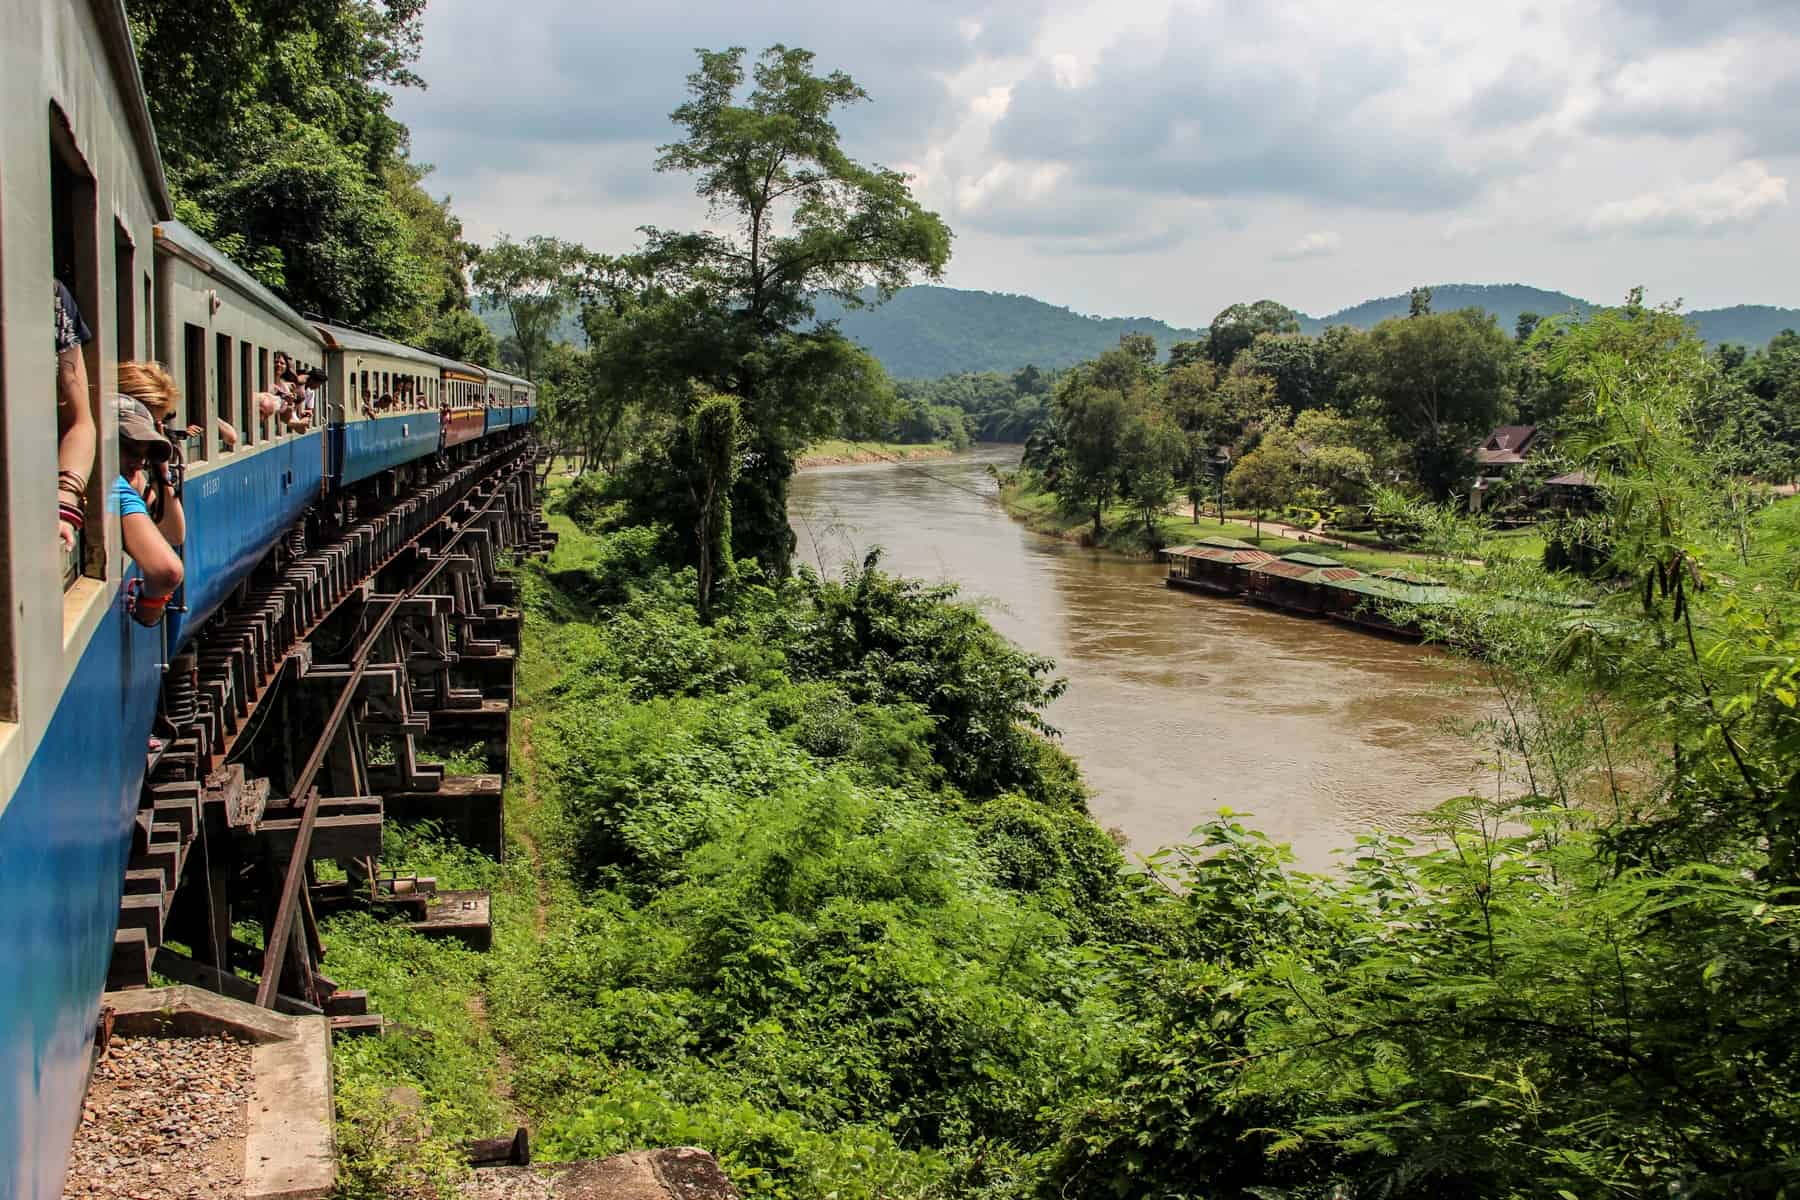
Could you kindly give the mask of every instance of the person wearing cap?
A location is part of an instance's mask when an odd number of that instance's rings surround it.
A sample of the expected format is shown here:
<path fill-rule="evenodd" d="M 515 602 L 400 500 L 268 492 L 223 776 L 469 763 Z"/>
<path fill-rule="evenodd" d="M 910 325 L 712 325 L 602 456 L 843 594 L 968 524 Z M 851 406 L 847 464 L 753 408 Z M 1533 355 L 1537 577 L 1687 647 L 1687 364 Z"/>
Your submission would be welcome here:
<path fill-rule="evenodd" d="M 181 584 L 184 574 L 182 559 L 174 548 L 185 540 L 185 516 L 178 495 L 170 488 L 165 468 L 173 449 L 142 402 L 126 395 L 115 397 L 120 444 L 120 474 L 113 486 L 125 551 L 142 572 L 142 589 L 136 596 L 130 613 L 143 626 L 159 624 L 175 589 Z M 153 519 L 146 492 L 155 499 L 158 512 Z"/>

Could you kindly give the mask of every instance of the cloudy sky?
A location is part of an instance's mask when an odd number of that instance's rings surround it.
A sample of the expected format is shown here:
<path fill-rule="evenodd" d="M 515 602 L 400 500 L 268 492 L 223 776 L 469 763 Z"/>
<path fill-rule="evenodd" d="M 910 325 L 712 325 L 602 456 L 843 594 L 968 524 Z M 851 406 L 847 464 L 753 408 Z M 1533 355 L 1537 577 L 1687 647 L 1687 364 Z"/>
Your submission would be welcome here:
<path fill-rule="evenodd" d="M 632 246 L 637 226 L 689 227 L 705 219 L 687 178 L 650 169 L 699 47 L 798 45 L 817 51 L 821 68 L 847 70 L 872 96 L 839 120 L 852 156 L 902 169 L 957 233 L 947 284 L 1028 294 L 1084 312 L 1202 324 L 1228 302 L 1269 296 L 1316 315 L 1420 282 L 1525 282 L 1607 302 L 1641 281 L 1653 297 L 1705 308 L 1738 302 L 1800 306 L 1800 31 L 1791 0 L 1552 0 L 1449 5 L 1439 0 L 1103 0 L 704 0 L 430 0 L 420 70 L 430 87 L 401 95 L 395 108 L 476 241 L 546 231 L 614 252 Z"/>

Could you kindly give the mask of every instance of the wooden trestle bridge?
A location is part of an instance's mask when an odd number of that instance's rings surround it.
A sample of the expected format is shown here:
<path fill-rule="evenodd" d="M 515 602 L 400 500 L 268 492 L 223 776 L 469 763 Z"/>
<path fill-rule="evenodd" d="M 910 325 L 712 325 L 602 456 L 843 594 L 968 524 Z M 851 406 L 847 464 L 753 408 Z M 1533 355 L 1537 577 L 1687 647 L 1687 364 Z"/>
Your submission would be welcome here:
<path fill-rule="evenodd" d="M 521 434 L 485 455 L 411 482 L 382 479 L 373 493 L 335 499 L 295 529 L 222 614 L 170 666 L 164 684 L 161 746 L 153 749 L 135 827 L 108 987 L 146 986 L 153 973 L 290 1013 L 329 1015 L 340 1032 L 380 1029 L 362 994 L 340 990 L 323 972 L 319 916 L 355 904 L 381 909 L 424 933 L 453 936 L 485 949 L 491 935 L 486 894 L 439 892 L 433 880 L 395 876 L 380 869 L 383 821 L 425 819 L 498 859 L 503 854 L 502 801 L 521 622 L 515 581 L 499 573 L 505 555 L 541 554 L 554 545 L 538 509 L 536 442 Z M 425 746 L 476 746 L 484 751 L 487 773 L 457 776 L 420 757 Z M 323 861 L 338 866 L 329 882 L 319 878 Z"/>

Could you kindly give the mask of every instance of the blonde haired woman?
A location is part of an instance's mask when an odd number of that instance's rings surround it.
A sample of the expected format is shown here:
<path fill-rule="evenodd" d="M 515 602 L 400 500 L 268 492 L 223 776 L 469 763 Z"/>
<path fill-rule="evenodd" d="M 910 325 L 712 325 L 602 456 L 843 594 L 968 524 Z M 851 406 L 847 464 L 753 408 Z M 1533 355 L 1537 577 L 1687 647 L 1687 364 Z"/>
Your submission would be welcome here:
<path fill-rule="evenodd" d="M 172 375 L 161 363 L 148 361 L 130 361 L 120 363 L 118 368 L 119 392 L 142 403 L 159 425 L 166 426 L 175 419 L 180 403 L 180 391 Z M 221 417 L 217 422 L 220 441 L 227 451 L 234 449 L 238 440 L 237 430 Z M 199 437 L 203 431 L 199 425 L 189 425 L 186 430 L 189 437 Z"/>

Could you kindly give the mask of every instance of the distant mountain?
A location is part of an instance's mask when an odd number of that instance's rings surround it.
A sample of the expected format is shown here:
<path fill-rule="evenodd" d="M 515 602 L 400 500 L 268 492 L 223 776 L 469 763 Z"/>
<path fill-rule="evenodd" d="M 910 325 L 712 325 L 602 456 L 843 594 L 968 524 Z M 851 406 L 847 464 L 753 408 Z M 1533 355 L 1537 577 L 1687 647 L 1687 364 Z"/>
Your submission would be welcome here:
<path fill-rule="evenodd" d="M 968 371 L 1010 371 L 1029 364 L 1044 368 L 1067 367 L 1117 345 L 1122 333 L 1147 333 L 1165 353 L 1173 343 L 1203 336 L 1204 330 L 1182 329 L 1150 317 L 1110 318 L 1087 316 L 1022 295 L 958 290 L 935 285 L 904 288 L 885 304 L 872 309 L 847 310 L 837 301 L 822 297 L 817 306 L 819 318 L 839 320 L 841 331 L 873 353 L 894 377 L 928 378 Z"/>
<path fill-rule="evenodd" d="M 1572 313 L 1585 314 L 1596 306 L 1569 294 L 1516 284 L 1484 285 L 1446 284 L 1433 287 L 1432 308 L 1437 313 L 1472 307 L 1484 309 L 1495 316 L 1502 330 L 1512 331 L 1521 312 L 1533 312 L 1542 317 Z M 1410 310 L 1410 295 L 1405 293 L 1366 301 L 1321 318 L 1300 316 L 1302 333 L 1316 334 L 1331 326 L 1346 325 L 1365 330 L 1385 319 L 1406 316 Z"/>
<path fill-rule="evenodd" d="M 1502 330 L 1512 330 L 1521 312 L 1534 312 L 1543 317 L 1569 313 L 1584 314 L 1598 306 L 1569 294 L 1516 284 L 1498 285 L 1445 284 L 1433 288 L 1432 308 L 1439 313 L 1472 306 L 1482 308 L 1495 315 Z M 1762 305 L 1739 305 L 1717 309 L 1688 311 L 1686 315 L 1706 342 L 1712 344 L 1737 343 L 1757 350 L 1786 328 L 1800 330 L 1800 310 Z M 1403 294 L 1367 301 L 1322 318 L 1301 317 L 1302 332 L 1315 333 L 1334 325 L 1348 325 L 1365 329 L 1389 317 L 1404 316 L 1410 311 L 1410 295 Z"/>
<path fill-rule="evenodd" d="M 1206 330 L 1175 327 L 1152 317 L 1111 318 L 1085 315 L 1026 296 L 930 286 L 907 287 L 879 307 L 851 310 L 825 296 L 816 304 L 819 318 L 837 320 L 844 333 L 874 354 L 893 377 L 929 378 L 969 371 L 1012 371 L 1029 363 L 1044 368 L 1067 367 L 1115 346 L 1121 333 L 1149 333 L 1164 353 L 1176 342 L 1204 337 Z M 1591 311 L 1596 305 L 1572 295 L 1518 284 L 1446 284 L 1433 287 L 1432 308 L 1439 313 L 1474 306 L 1494 314 L 1501 329 L 1511 334 L 1520 312 L 1532 311 L 1542 317 Z M 1800 329 L 1800 309 L 1741 305 L 1686 313 L 1708 343 L 1736 343 L 1759 349 L 1784 328 Z M 1323 317 L 1299 316 L 1302 332 L 1314 334 L 1337 324 L 1367 329 L 1383 319 L 1407 315 L 1411 301 L 1407 293 L 1368 300 Z M 478 304 L 476 310 L 498 339 L 510 335 L 510 325 L 503 311 L 484 312 Z M 580 326 L 571 312 L 561 321 L 555 337 L 580 345 Z"/>
<path fill-rule="evenodd" d="M 1763 347 L 1775 336 L 1785 330 L 1800 330 L 1800 310 L 1762 305 L 1737 305 L 1718 309 L 1694 311 L 1687 314 L 1705 340 L 1712 344 L 1735 343 L 1754 349 Z"/>

